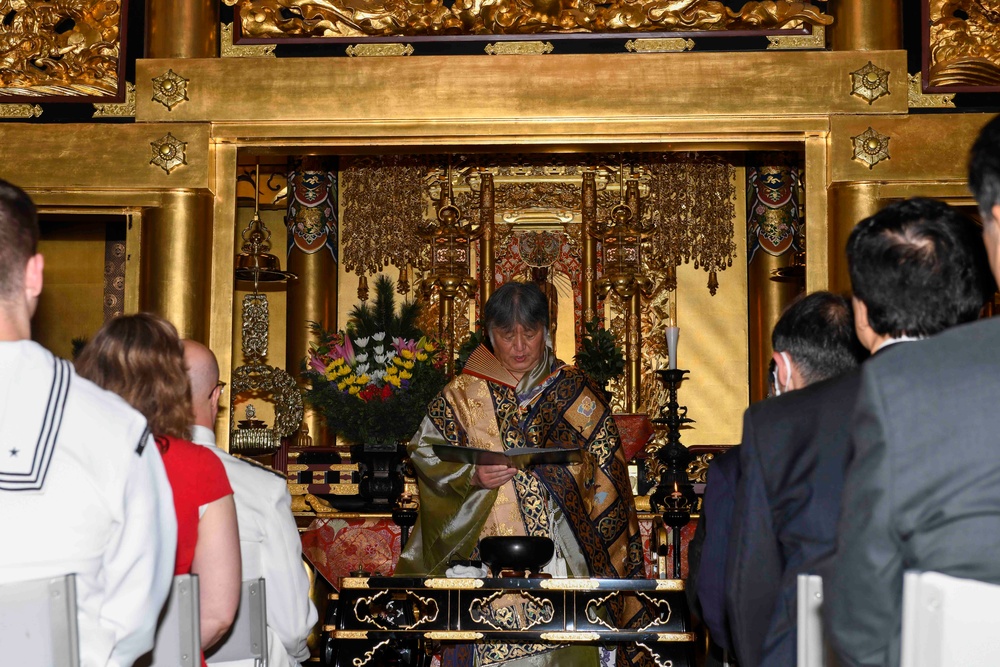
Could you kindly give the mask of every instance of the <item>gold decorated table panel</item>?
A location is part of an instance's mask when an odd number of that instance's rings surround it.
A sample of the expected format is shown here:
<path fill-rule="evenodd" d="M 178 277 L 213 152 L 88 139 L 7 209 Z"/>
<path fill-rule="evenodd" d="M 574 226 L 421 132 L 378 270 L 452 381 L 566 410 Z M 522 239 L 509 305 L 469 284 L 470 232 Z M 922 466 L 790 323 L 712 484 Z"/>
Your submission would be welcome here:
<path fill-rule="evenodd" d="M 543 56 L 431 56 L 416 58 L 259 59 L 251 70 L 239 59 L 150 59 L 137 61 L 137 121 L 300 122 L 421 121 L 603 119 L 757 115 L 826 115 L 832 113 L 905 113 L 907 108 L 906 60 L 904 51 L 863 52 L 766 52 L 735 55 L 728 53 L 572 54 Z M 885 72 L 888 93 L 871 102 L 852 92 L 852 74 L 870 63 Z M 170 71 L 184 82 L 185 99 L 174 96 L 164 102 L 162 88 Z M 175 80 L 170 92 L 178 92 Z"/>
<path fill-rule="evenodd" d="M 424 642 L 470 642 L 597 643 L 638 642 L 656 655 L 661 664 L 690 665 L 695 638 L 681 580 L 645 579 L 640 580 L 491 578 L 478 579 L 377 577 L 344 579 L 337 600 L 335 618 L 328 618 L 324 633 L 336 653 L 335 666 L 361 665 L 374 656 L 373 648 L 381 644 L 417 639 Z M 646 626 L 620 629 L 612 619 L 611 606 L 642 604 L 648 612 Z M 520 611 L 512 616 L 503 612 L 515 605 Z"/>

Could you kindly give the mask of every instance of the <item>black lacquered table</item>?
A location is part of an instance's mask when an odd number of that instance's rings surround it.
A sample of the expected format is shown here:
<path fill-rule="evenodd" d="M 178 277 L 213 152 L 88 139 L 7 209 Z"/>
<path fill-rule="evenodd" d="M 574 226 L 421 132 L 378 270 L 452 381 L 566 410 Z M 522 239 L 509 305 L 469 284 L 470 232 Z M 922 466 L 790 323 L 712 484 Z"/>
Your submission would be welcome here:
<path fill-rule="evenodd" d="M 680 667 L 693 664 L 694 638 L 682 580 L 663 579 L 593 579 L 484 578 L 480 579 L 361 577 L 342 579 L 339 595 L 332 601 L 324 631 L 325 658 L 336 667 L 374 667 L 385 664 L 422 664 L 429 648 L 435 643 L 475 643 L 479 642 L 577 644 L 605 644 L 636 643 L 650 652 L 658 665 Z M 643 627 L 618 628 L 612 620 L 611 606 L 624 603 L 634 605 L 638 600 L 649 610 L 649 622 Z M 516 602 L 520 612 L 515 619 L 509 614 L 497 613 L 499 599 Z"/>

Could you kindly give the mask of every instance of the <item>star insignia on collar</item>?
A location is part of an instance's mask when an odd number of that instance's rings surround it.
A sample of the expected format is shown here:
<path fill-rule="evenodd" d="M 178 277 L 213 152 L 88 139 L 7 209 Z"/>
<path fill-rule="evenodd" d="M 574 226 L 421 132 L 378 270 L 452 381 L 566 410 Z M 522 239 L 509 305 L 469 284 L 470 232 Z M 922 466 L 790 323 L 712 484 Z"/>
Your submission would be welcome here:
<path fill-rule="evenodd" d="M 16 448 L 14 448 L 10 450 L 10 456 L 13 457 L 17 457 L 19 450 Z"/>

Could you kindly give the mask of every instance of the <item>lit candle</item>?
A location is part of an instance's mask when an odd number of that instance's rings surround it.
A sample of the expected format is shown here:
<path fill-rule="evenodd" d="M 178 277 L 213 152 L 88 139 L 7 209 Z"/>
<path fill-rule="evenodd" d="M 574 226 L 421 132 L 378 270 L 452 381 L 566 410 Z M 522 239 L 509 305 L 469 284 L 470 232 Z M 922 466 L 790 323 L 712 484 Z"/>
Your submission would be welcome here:
<path fill-rule="evenodd" d="M 669 359 L 668 366 L 669 369 L 677 369 L 677 348 L 679 337 L 679 327 L 675 326 L 668 326 L 666 329 L 666 338 L 667 342 Z"/>

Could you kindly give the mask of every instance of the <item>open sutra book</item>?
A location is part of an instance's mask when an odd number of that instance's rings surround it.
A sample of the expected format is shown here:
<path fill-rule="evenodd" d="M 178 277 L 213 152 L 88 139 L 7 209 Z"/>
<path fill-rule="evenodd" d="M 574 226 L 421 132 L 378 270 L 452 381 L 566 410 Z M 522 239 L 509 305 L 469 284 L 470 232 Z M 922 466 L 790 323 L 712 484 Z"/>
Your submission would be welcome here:
<path fill-rule="evenodd" d="M 436 456 L 443 461 L 479 465 L 505 465 L 523 470 L 532 465 L 564 464 L 580 463 L 583 458 L 583 451 L 579 448 L 537 448 L 527 447 L 513 448 L 500 452 L 469 447 L 435 444 L 433 450 Z"/>

